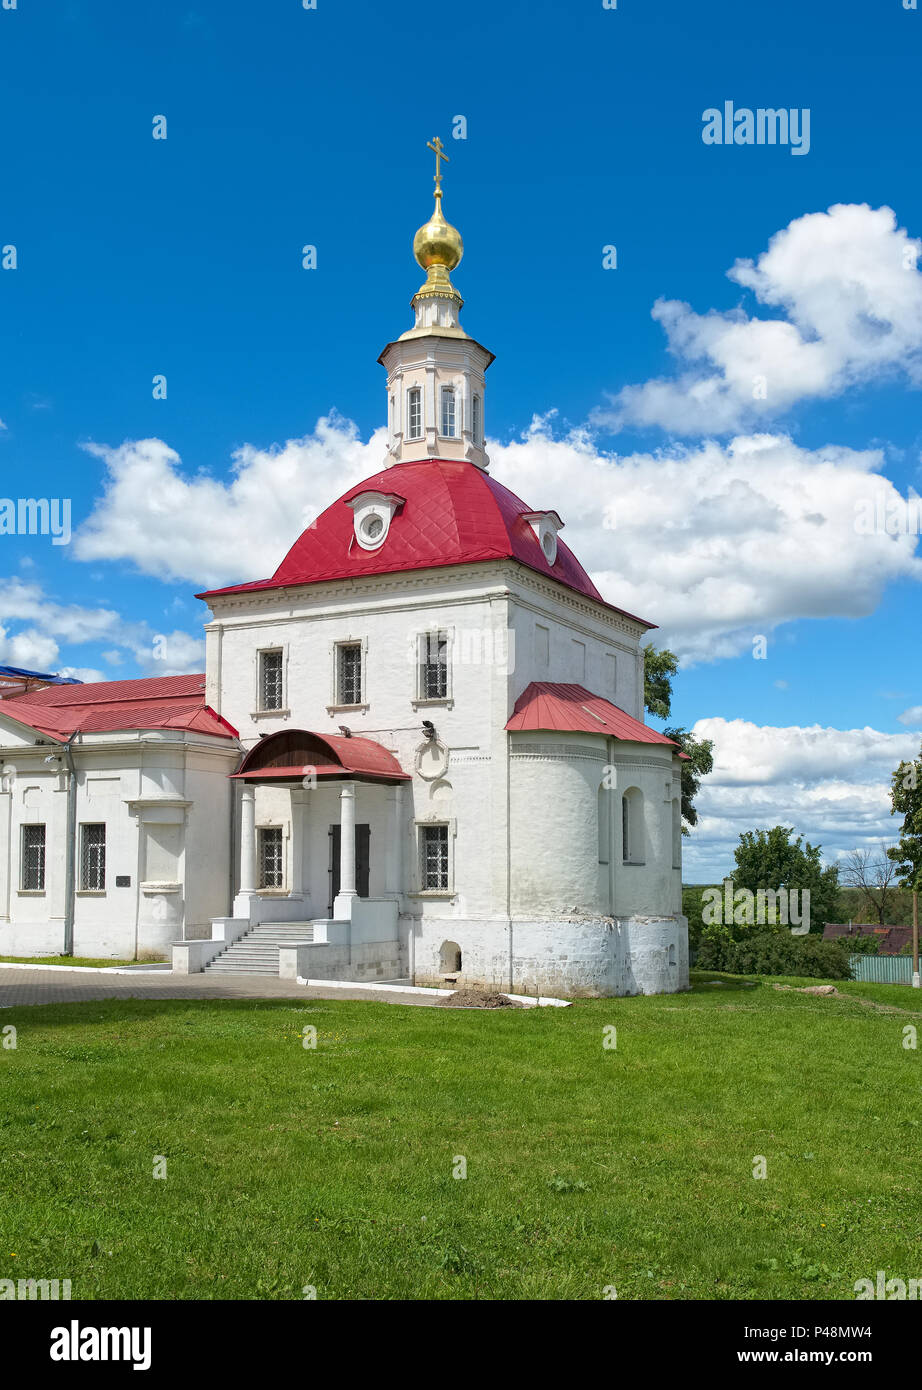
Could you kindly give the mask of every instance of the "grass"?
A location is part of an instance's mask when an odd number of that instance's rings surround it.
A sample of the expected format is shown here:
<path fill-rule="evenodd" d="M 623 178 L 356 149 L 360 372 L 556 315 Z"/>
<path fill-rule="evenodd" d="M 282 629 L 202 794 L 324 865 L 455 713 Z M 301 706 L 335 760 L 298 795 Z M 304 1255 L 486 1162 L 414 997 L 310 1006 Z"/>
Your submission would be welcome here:
<path fill-rule="evenodd" d="M 705 972 L 688 995 L 581 1001 L 568 1009 L 457 1011 L 345 1001 L 118 1001 L 3 1010 L 0 1024 L 18 1027 L 17 1048 L 0 1050 L 4 1103 L 0 1112 L 0 1277 L 71 1277 L 74 1298 L 299 1299 L 310 1284 L 326 1299 L 453 1298 L 599 1299 L 612 1284 L 621 1299 L 853 1298 L 857 1278 L 922 1276 L 922 1214 L 918 1170 L 922 1122 L 922 1051 L 903 1047 L 906 1025 L 922 1026 L 922 1000 L 909 987 L 845 983 L 846 999 L 823 999 Z M 316 1051 L 301 1046 L 306 1024 L 317 1028 Z M 617 1027 L 617 1049 L 603 1049 L 603 1029 Z M 167 1158 L 167 1180 L 152 1177 L 157 1155 Z M 768 1160 L 765 1180 L 752 1177 L 757 1155 Z"/>
<path fill-rule="evenodd" d="M 159 962 L 163 961 L 163 957 L 152 957 L 148 960 L 142 961 L 134 959 L 90 958 L 55 955 L 25 957 L 0 955 L 0 963 L 9 963 L 43 965 L 63 965 L 87 967 L 103 967 L 110 968 Z"/>

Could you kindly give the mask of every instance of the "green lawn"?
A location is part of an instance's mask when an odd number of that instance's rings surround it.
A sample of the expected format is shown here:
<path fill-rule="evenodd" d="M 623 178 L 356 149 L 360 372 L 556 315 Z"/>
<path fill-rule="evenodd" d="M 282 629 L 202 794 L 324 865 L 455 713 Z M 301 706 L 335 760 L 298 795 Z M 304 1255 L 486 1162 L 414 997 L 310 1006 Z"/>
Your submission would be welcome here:
<path fill-rule="evenodd" d="M 9 963 L 43 965 L 62 965 L 86 967 L 103 967 L 110 968 L 142 964 L 136 960 L 105 958 L 88 958 L 57 955 L 26 957 L 0 955 L 0 963 Z M 156 959 L 162 962 L 163 956 Z"/>
<path fill-rule="evenodd" d="M 848 1000 L 826 1000 L 705 973 L 686 995 L 579 1002 L 569 1009 L 458 1011 L 343 1001 L 121 1001 L 2 1010 L 0 1024 L 18 1027 L 17 1048 L 0 1050 L 0 1277 L 71 1277 L 74 1298 L 301 1298 L 307 1284 L 322 1298 L 508 1298 L 597 1299 L 613 1284 L 620 1298 L 851 1298 L 859 1277 L 922 1277 L 922 1051 L 902 1047 L 906 1024 L 922 1025 L 922 999 L 908 987 L 847 984 Z M 155 1155 L 167 1156 L 167 1180 L 152 1178 Z M 302 1047 L 302 1028 L 318 1028 L 317 1050 Z M 602 1049 L 605 1026 L 617 1026 L 617 1050 Z M 451 1176 L 456 1156 L 467 1158 L 467 1179 Z M 767 1158 L 767 1179 L 751 1176 L 758 1155 Z"/>

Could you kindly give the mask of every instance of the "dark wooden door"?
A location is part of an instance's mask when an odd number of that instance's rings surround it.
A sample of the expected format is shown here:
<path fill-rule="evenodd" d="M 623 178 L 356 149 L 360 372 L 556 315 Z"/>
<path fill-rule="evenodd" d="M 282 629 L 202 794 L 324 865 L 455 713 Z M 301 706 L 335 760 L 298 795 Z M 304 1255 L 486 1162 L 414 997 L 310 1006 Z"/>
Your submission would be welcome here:
<path fill-rule="evenodd" d="M 359 897 L 367 898 L 369 894 L 370 847 L 370 824 L 358 823 L 355 827 L 356 890 Z M 330 860 L 329 869 L 330 895 L 328 907 L 328 916 L 332 917 L 333 905 L 340 888 L 340 858 L 341 828 L 339 824 L 332 824 L 329 831 L 330 845 Z"/>

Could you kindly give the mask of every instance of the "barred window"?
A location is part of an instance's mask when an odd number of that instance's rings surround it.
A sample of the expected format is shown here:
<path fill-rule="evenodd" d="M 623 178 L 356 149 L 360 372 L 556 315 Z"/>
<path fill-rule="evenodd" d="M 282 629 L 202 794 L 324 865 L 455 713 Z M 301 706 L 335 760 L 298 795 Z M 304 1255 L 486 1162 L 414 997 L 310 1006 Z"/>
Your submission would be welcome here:
<path fill-rule="evenodd" d="M 441 436 L 454 438 L 456 434 L 455 388 L 444 385 L 441 389 Z"/>
<path fill-rule="evenodd" d="M 362 703 L 362 648 L 360 643 L 352 643 L 338 646 L 337 703 L 341 705 L 358 705 Z"/>
<path fill-rule="evenodd" d="M 81 828 L 81 869 L 80 882 L 82 891 L 101 891 L 105 889 L 106 864 L 106 828 L 104 824 L 84 824 Z"/>
<path fill-rule="evenodd" d="M 449 888 L 449 863 L 448 824 L 422 826 L 420 835 L 422 884 L 424 889 L 444 890 Z"/>
<path fill-rule="evenodd" d="M 448 634 L 442 630 L 420 634 L 419 699 L 446 699 L 448 694 Z"/>
<path fill-rule="evenodd" d="M 281 827 L 259 828 L 257 833 L 258 847 L 259 887 L 267 889 L 284 887 L 283 834 Z"/>
<path fill-rule="evenodd" d="M 481 398 L 475 394 L 472 398 L 472 434 L 474 445 L 480 445 L 482 441 L 481 434 L 482 427 L 481 418 Z"/>
<path fill-rule="evenodd" d="M 282 709 L 283 705 L 283 654 L 281 650 L 263 651 L 259 654 L 260 672 L 259 678 L 260 710 Z"/>
<path fill-rule="evenodd" d="M 21 888 L 26 891 L 43 891 L 45 887 L 45 840 L 46 828 L 44 824 L 26 825 L 22 827 L 21 862 Z"/>
<path fill-rule="evenodd" d="M 409 389 L 407 396 L 407 416 L 408 420 L 407 433 L 407 438 L 413 441 L 422 437 L 421 391 L 419 387 Z"/>

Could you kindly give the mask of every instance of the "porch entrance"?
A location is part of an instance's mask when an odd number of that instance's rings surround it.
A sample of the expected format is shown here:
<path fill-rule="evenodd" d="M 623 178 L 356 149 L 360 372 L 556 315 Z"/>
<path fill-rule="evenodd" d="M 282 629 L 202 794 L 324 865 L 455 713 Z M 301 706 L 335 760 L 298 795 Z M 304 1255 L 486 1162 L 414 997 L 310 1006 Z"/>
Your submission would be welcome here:
<path fill-rule="evenodd" d="M 355 825 L 355 879 L 357 896 L 366 899 L 369 895 L 370 838 L 370 824 L 359 823 Z M 341 825 L 333 823 L 329 828 L 330 853 L 328 871 L 329 884 L 328 907 L 327 916 L 332 919 L 334 901 L 340 890 L 341 840 Z"/>

